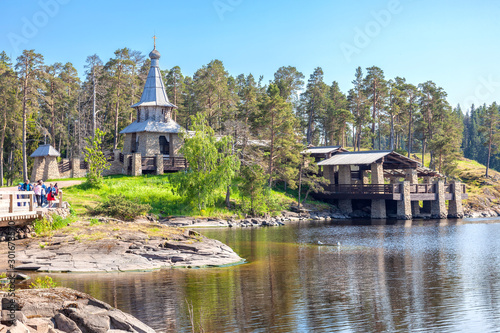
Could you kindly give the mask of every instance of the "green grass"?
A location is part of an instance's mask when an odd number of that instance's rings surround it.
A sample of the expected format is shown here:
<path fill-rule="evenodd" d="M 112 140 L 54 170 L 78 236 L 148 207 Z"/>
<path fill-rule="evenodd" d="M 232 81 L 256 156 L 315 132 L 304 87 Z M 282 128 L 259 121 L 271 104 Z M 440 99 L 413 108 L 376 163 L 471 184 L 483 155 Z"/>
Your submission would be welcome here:
<path fill-rule="evenodd" d="M 76 215 L 71 215 L 65 218 L 58 215 L 53 215 L 52 217 L 53 221 L 51 222 L 45 218 L 36 220 L 33 226 L 35 231 L 38 236 L 42 236 L 52 235 L 54 231 L 63 228 L 67 226 L 76 220 Z"/>
<path fill-rule="evenodd" d="M 176 174 L 157 175 L 146 175 L 135 177 L 118 175 L 105 177 L 101 188 L 90 188 L 84 183 L 63 189 L 64 199 L 70 203 L 77 215 L 87 215 L 90 210 L 105 200 L 107 196 L 121 194 L 127 198 L 141 204 L 149 204 L 152 208 L 149 213 L 165 216 L 191 216 L 214 217 L 228 217 L 236 215 L 240 217 L 244 214 L 240 208 L 243 200 L 236 185 L 231 188 L 231 202 L 234 208 L 229 210 L 224 206 L 225 191 L 219 193 L 219 198 L 214 207 L 208 207 L 200 212 L 181 197 L 175 193 L 171 180 Z M 281 190 L 273 191 L 266 197 L 272 209 L 271 214 L 276 214 L 280 211 L 289 207 L 295 199 L 285 194 Z"/>

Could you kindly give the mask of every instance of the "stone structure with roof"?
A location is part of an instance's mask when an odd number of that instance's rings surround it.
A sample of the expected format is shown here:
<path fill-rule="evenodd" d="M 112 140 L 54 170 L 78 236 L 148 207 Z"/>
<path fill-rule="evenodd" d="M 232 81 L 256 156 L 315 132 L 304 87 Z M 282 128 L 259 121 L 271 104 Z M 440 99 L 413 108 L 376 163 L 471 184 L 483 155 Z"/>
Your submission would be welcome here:
<path fill-rule="evenodd" d="M 45 180 L 51 178 L 58 178 L 60 177 L 57 158 L 61 155 L 59 152 L 49 144 L 40 145 L 40 146 L 29 156 L 35 158 L 34 164 L 31 176 L 29 181 L 34 182 L 40 179 Z"/>
<path fill-rule="evenodd" d="M 155 46 L 154 50 L 149 55 L 151 61 L 151 65 L 140 101 L 132 106 L 136 111 L 136 120 L 120 132 L 125 135 L 124 142 L 123 154 L 129 154 L 140 153 L 142 157 L 149 156 L 156 156 L 160 155 L 168 157 L 179 156 L 179 149 L 181 146 L 181 141 L 179 137 L 182 127 L 172 119 L 172 115 L 173 109 L 178 107 L 169 101 L 162 78 L 159 63 L 160 55 Z"/>
<path fill-rule="evenodd" d="M 420 165 L 418 161 L 409 158 L 392 151 L 372 151 L 348 152 L 344 149 L 337 148 L 336 152 L 318 162 L 322 175 L 328 182 L 324 193 L 319 195 L 324 199 L 335 200 L 343 213 L 350 215 L 353 211 L 353 200 L 371 200 L 371 218 L 384 218 L 388 217 L 387 208 L 394 208 L 396 217 L 400 219 L 410 219 L 425 215 L 436 218 L 455 217 L 463 217 L 462 200 L 468 197 L 463 185 L 457 182 L 445 184 L 441 174 Z M 329 152 L 332 147 L 310 147 L 307 152 Z M 447 212 L 445 201 L 449 202 Z M 424 201 L 421 208 L 419 202 Z"/>
<path fill-rule="evenodd" d="M 178 108 L 169 101 L 162 78 L 159 63 L 160 55 L 154 44 L 154 49 L 150 53 L 151 64 L 140 101 L 132 106 L 136 111 L 135 121 L 122 130 L 119 134 L 125 134 L 123 151 L 117 149 L 113 152 L 106 155 L 110 168 L 103 173 L 107 175 L 114 174 L 140 175 L 144 173 L 162 174 L 167 171 L 177 171 L 186 168 L 186 161 L 179 152 L 182 142 L 179 135 L 183 129 L 172 117 L 173 108 Z M 32 179 L 64 178 L 85 176 L 87 169 L 86 163 L 81 158 L 64 159 L 57 164 L 58 152 L 49 145 L 42 145 L 30 156 L 35 157 L 35 163 L 32 174 Z"/>

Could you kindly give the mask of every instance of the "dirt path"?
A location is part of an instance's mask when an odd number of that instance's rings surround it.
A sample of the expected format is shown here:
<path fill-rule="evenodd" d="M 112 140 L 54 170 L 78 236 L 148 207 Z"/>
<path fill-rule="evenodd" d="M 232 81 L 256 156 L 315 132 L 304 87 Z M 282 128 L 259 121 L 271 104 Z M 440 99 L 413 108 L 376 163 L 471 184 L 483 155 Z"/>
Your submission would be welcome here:
<path fill-rule="evenodd" d="M 62 188 L 80 184 L 84 181 L 78 180 L 70 180 L 68 181 L 62 181 L 52 182 L 53 184 L 56 183 L 58 184 L 58 188 Z M 12 186 L 14 187 L 4 187 L 0 188 L 0 191 L 6 192 L 13 191 L 17 191 L 17 186 Z M 51 182 L 46 182 L 44 183 L 48 186 L 50 183 Z"/>

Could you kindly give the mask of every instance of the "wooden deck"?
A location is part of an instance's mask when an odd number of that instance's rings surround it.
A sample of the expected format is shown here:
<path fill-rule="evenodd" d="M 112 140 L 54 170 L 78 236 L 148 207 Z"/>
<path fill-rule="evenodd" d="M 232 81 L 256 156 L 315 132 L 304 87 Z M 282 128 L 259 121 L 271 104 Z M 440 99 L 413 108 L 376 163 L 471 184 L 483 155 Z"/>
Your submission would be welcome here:
<path fill-rule="evenodd" d="M 35 198 L 34 192 L 30 191 L 14 191 L 12 192 L 0 192 L 0 227 L 6 227 L 13 224 L 9 221 L 13 221 L 15 226 L 22 225 L 32 221 L 38 217 L 40 213 L 35 210 L 34 198 Z"/>
<path fill-rule="evenodd" d="M 402 198 L 400 184 L 391 184 L 373 185 L 369 184 L 363 185 L 348 185 L 337 184 L 325 186 L 324 196 L 333 199 L 374 199 L 397 200 L 401 200 Z M 410 189 L 411 201 L 429 201 L 436 200 L 436 184 L 411 184 Z M 455 200 L 451 184 L 445 184 L 445 200 Z M 462 200 L 468 198 L 466 191 L 465 185 L 461 183 Z"/>

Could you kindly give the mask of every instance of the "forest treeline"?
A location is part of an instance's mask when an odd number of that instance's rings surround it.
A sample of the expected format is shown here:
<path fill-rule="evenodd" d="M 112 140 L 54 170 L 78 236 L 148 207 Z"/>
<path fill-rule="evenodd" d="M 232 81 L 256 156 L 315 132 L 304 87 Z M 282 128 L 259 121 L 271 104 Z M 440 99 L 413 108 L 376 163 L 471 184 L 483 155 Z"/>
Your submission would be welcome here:
<path fill-rule="evenodd" d="M 174 119 L 186 129 L 190 129 L 192 116 L 202 112 L 216 133 L 232 136 L 242 147 L 243 164 L 261 164 L 270 182 L 283 181 L 293 185 L 296 174 L 299 152 L 307 145 L 341 145 L 362 149 L 392 150 L 430 163 L 430 167 L 446 174 L 452 174 L 457 158 L 462 155 L 486 164 L 488 157 L 498 155 L 496 149 L 500 140 L 498 108 L 496 104 L 471 108 L 465 115 L 459 106 L 452 108 L 447 101 L 447 93 L 433 82 L 409 83 L 404 77 L 386 78 L 382 69 L 374 66 L 364 69 L 358 67 L 354 73 L 351 89 L 345 92 L 341 91 L 337 82 L 325 82 L 322 68 L 318 66 L 308 78 L 295 67 L 285 66 L 278 68 L 270 82 L 263 82 L 263 77 L 250 74 L 230 75 L 220 60 L 213 60 L 196 71 L 193 76 L 183 75 L 180 67 L 176 66 L 162 71 L 167 93 L 171 102 L 178 106 L 173 115 Z M 109 150 L 122 147 L 122 139 L 118 132 L 134 120 L 135 112 L 130 106 L 139 101 L 149 68 L 150 59 L 140 52 L 125 48 L 114 51 L 114 57 L 105 62 L 97 55 L 87 56 L 83 81 L 71 63 L 45 64 L 43 55 L 27 49 L 16 59 L 9 59 L 5 52 L 0 53 L 0 166 L 0 181 L 10 183 L 29 175 L 33 161 L 28 157 L 40 144 L 50 143 L 65 157 L 81 156 L 85 143 L 85 138 L 94 135 L 96 127 L 105 132 L 104 149 Z M 249 143 L 258 139 L 267 141 L 271 147 L 260 153 L 250 152 Z M 500 160 L 491 157 L 491 166 L 500 169 Z"/>

